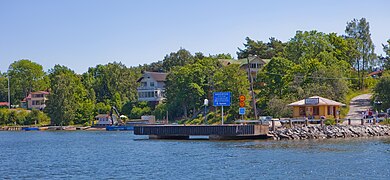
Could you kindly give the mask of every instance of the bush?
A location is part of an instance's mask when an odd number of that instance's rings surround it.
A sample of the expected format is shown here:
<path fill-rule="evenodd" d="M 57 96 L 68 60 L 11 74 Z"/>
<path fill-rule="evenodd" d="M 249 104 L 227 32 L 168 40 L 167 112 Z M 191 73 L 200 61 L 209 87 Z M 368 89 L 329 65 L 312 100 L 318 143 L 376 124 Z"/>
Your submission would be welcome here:
<path fill-rule="evenodd" d="M 325 125 L 335 125 L 336 123 L 335 119 L 333 118 L 328 118 L 330 119 L 326 119 L 324 122 Z"/>
<path fill-rule="evenodd" d="M 11 109 L 13 110 L 5 109 L 1 109 L 0 112 L 0 125 L 34 125 L 35 123 L 43 125 L 44 124 L 49 124 L 50 122 L 50 118 L 44 113 L 38 110 L 33 110 L 31 111 L 23 109 Z"/>
<path fill-rule="evenodd" d="M 328 118 L 330 119 L 326 119 L 324 122 L 325 125 L 336 125 L 336 119 L 332 118 Z M 340 124 L 344 123 L 342 122 L 344 121 L 339 119 L 338 122 Z"/>
<path fill-rule="evenodd" d="M 390 125 L 390 118 L 387 118 L 383 120 L 380 124 L 385 125 Z"/>

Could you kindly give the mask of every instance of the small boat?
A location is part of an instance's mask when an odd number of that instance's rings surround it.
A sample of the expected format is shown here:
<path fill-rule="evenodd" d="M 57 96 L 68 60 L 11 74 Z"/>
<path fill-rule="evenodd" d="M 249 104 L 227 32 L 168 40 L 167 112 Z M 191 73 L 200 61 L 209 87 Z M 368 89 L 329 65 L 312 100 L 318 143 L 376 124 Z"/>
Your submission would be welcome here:
<path fill-rule="evenodd" d="M 37 127 L 22 127 L 22 130 L 27 131 L 39 131 L 39 128 Z"/>

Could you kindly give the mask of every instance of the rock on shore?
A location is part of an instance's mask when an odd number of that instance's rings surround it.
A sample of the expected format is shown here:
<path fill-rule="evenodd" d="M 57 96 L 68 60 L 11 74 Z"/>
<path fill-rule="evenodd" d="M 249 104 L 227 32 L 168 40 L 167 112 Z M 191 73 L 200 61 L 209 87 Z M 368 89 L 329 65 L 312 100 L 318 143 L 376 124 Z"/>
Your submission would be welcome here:
<path fill-rule="evenodd" d="M 276 140 L 285 139 L 314 139 L 337 138 L 358 137 L 381 136 L 390 136 L 390 126 L 382 125 L 368 125 L 370 126 L 364 125 L 355 126 L 335 125 L 330 126 L 323 126 L 325 127 L 317 126 L 306 126 L 290 128 L 281 128 L 274 131 L 270 131 L 268 135 Z"/>

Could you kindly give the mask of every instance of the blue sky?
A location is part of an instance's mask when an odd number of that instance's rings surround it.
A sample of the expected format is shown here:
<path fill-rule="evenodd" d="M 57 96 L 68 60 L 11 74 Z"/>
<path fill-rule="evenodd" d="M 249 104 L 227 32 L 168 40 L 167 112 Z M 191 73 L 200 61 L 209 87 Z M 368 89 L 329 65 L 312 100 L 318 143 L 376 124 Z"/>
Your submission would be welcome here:
<path fill-rule="evenodd" d="M 333 32 L 344 34 L 346 23 L 354 18 L 364 17 L 369 21 L 372 37 L 378 54 L 383 54 L 382 45 L 390 36 L 390 26 L 389 13 L 390 1 L 384 0 L 359 1 L 353 0 L 297 0 L 293 1 L 271 0 L 267 1 L 255 0 L 142 0 L 135 1 L 129 0 L 0 0 L 0 71 L 4 72 L 12 62 L 22 59 L 29 59 L 42 65 L 46 71 L 56 64 L 64 65 L 74 70 L 78 73 L 83 73 L 90 67 L 115 61 L 121 62 L 128 66 L 154 62 L 162 59 L 168 53 L 177 51 L 181 47 L 193 52 L 202 52 L 206 55 L 210 54 L 229 53 L 235 56 L 238 47 L 242 47 L 246 36 L 256 40 L 268 41 L 268 37 L 275 37 L 283 41 L 287 41 L 292 38 L 297 30 L 316 30 L 327 33 Z"/>

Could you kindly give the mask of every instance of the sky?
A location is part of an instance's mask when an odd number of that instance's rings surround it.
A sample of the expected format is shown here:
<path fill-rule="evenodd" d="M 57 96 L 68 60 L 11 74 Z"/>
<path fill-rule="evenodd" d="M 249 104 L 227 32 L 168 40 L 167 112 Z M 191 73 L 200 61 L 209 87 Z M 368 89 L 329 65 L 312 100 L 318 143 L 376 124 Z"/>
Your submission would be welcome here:
<path fill-rule="evenodd" d="M 121 62 L 127 66 L 136 66 L 162 60 L 165 55 L 183 48 L 188 49 L 191 53 L 200 52 L 206 55 L 224 53 L 228 53 L 236 57 L 237 50 L 244 47 L 246 37 L 267 42 L 270 37 L 274 37 L 284 42 L 293 37 L 297 30 L 306 31 L 315 30 L 327 33 L 335 32 L 340 35 L 344 34 L 346 23 L 354 18 L 358 19 L 365 17 L 370 24 L 370 29 L 377 54 L 383 54 L 382 46 L 390 37 L 390 26 L 389 13 L 390 1 L 384 0 L 357 1 L 353 0 L 267 0 L 134 0 L 0 0 L 0 71 L 5 73 L 11 63 L 21 59 L 27 59 L 42 65 L 45 72 L 57 64 L 64 65 L 80 74 L 87 71 L 89 67 L 116 61 Z"/>

